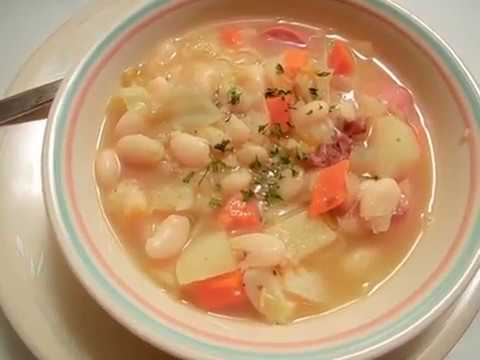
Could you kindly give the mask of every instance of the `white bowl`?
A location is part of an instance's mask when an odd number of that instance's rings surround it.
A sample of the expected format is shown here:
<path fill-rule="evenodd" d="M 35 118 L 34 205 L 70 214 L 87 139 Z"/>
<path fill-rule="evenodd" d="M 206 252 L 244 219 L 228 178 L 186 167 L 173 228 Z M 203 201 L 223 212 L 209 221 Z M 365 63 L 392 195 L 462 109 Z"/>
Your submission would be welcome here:
<path fill-rule="evenodd" d="M 479 252 L 478 125 L 480 114 L 480 93 L 465 68 L 444 42 L 415 17 L 388 1 L 363 0 L 296 1 L 294 7 L 290 1 L 189 0 L 185 1 L 153 1 L 129 16 L 88 53 L 64 83 L 51 112 L 43 155 L 44 191 L 50 217 L 68 262 L 84 286 L 105 309 L 133 332 L 155 345 L 176 355 L 193 359 L 360 359 L 379 355 L 403 343 L 418 333 L 446 308 L 462 290 L 477 269 Z M 124 67 L 138 62 L 157 41 L 209 21 L 239 17 L 263 17 L 280 16 L 311 24 L 332 26 L 347 35 L 352 33 L 372 41 L 380 56 L 415 93 L 416 99 L 427 119 L 435 149 L 435 200 L 432 205 L 433 219 L 410 257 L 387 282 L 371 295 L 337 311 L 285 326 L 273 326 L 253 321 L 233 320 L 211 315 L 173 300 L 158 288 L 132 261 L 105 220 L 97 195 L 93 166 L 105 105 L 118 83 L 118 77 Z"/>

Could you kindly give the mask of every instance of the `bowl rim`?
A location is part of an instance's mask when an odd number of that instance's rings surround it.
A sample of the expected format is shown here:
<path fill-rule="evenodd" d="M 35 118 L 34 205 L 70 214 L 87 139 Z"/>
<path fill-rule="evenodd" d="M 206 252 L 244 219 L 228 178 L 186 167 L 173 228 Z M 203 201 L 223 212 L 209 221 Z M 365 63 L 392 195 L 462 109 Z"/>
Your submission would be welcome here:
<path fill-rule="evenodd" d="M 48 213 L 63 252 L 70 266 L 83 285 L 103 308 L 133 332 L 149 342 L 174 354 L 191 358 L 217 358 L 218 354 L 228 354 L 228 359 L 266 359 L 271 357 L 292 359 L 331 358 L 353 359 L 376 356 L 402 344 L 422 330 L 458 296 L 471 278 L 479 264 L 479 245 L 477 240 L 480 229 L 478 206 L 472 203 L 463 231 L 470 235 L 461 256 L 453 253 L 455 260 L 451 270 L 415 307 L 416 311 L 410 310 L 393 326 L 388 329 L 376 328 L 363 339 L 351 341 L 358 344 L 347 346 L 341 343 L 331 348 L 323 348 L 301 352 L 275 353 L 248 351 L 206 342 L 180 332 L 151 317 L 114 286 L 104 270 L 99 270 L 91 258 L 90 251 L 83 249 L 82 240 L 75 228 L 62 186 L 65 173 L 63 169 L 64 158 L 62 153 L 64 137 L 60 135 L 69 128 L 68 120 L 78 114 L 79 109 L 73 106 L 85 93 L 84 79 L 98 71 L 97 65 L 104 65 L 108 59 L 105 55 L 119 46 L 124 36 L 137 27 L 147 26 L 153 15 L 161 16 L 182 6 L 200 0 L 155 0 L 142 6 L 133 12 L 96 44 L 64 82 L 51 110 L 47 127 L 42 157 L 42 168 L 43 188 Z M 472 174 L 477 165 L 476 157 L 478 149 L 478 124 L 480 120 L 480 92 L 471 75 L 450 47 L 435 33 L 411 13 L 389 0 L 336 0 L 358 7 L 375 15 L 381 20 L 389 22 L 416 44 L 424 42 L 422 48 L 437 66 L 458 97 L 458 103 L 464 111 L 464 119 L 471 119 L 467 125 L 475 130 L 470 142 Z M 151 321 L 162 327 L 163 335 L 168 334 L 164 339 L 146 323 Z M 476 181 L 471 180 L 473 189 L 469 200 L 477 199 Z M 467 237 L 465 233 L 458 237 L 463 239 Z M 167 341 L 174 336 L 176 341 Z M 185 347 L 186 340 L 192 343 Z M 411 34 L 406 31 L 407 26 L 411 30 Z M 454 85 L 461 87 L 460 93 Z M 474 221 L 475 227 L 470 226 Z"/>

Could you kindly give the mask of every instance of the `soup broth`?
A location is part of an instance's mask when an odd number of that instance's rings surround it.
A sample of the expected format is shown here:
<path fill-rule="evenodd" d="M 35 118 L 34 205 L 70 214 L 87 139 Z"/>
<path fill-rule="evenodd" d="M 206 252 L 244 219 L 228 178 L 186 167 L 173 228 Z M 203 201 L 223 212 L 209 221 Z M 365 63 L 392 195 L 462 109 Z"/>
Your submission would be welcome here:
<path fill-rule="evenodd" d="M 332 310 L 368 295 L 392 275 L 420 238 L 432 196 L 432 165 L 427 133 L 410 91 L 397 81 L 375 55 L 375 44 L 342 37 L 334 31 L 275 20 L 251 20 L 208 25 L 157 44 L 143 62 L 128 68 L 120 76 L 120 86 L 108 103 L 96 165 L 96 173 L 102 205 L 115 233 L 145 272 L 173 297 L 204 310 L 229 316 L 255 318 L 280 324 Z"/>

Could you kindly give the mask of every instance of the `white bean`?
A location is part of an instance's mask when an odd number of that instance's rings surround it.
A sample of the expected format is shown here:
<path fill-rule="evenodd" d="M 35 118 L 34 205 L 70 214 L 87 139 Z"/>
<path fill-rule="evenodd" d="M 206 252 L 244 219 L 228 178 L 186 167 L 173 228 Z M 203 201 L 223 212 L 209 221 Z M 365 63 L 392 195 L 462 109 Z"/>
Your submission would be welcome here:
<path fill-rule="evenodd" d="M 284 242 L 275 236 L 261 233 L 252 233 L 235 237 L 230 240 L 230 244 L 233 250 L 237 250 L 247 253 L 245 259 L 240 262 L 240 267 L 244 269 L 254 267 L 264 267 L 275 266 L 283 263 L 286 259 L 287 250 Z"/>
<path fill-rule="evenodd" d="M 374 233 L 377 233 L 387 231 L 390 225 L 391 218 L 397 208 L 401 198 L 401 191 L 396 181 L 389 178 L 385 178 L 377 181 L 371 180 L 364 181 L 360 186 L 360 216 L 369 222 Z"/>
<path fill-rule="evenodd" d="M 145 129 L 145 119 L 144 115 L 139 112 L 135 111 L 127 111 L 119 120 L 115 127 L 115 137 L 120 138 L 129 135 L 137 134 L 142 133 Z"/>
<path fill-rule="evenodd" d="M 170 149 L 173 155 L 182 165 L 197 168 L 206 166 L 210 161 L 210 149 L 208 143 L 204 139 L 185 133 L 179 132 L 175 132 L 171 134 L 170 145 Z"/>
<path fill-rule="evenodd" d="M 206 140 L 210 145 L 210 146 L 214 146 L 223 142 L 224 141 L 229 140 L 229 137 L 221 130 L 217 128 L 210 126 L 202 128 L 198 132 L 198 136 Z"/>
<path fill-rule="evenodd" d="M 292 119 L 293 122 L 296 127 L 301 128 L 306 126 L 310 126 L 317 123 L 321 122 L 328 114 L 329 108 L 327 103 L 319 100 L 315 100 L 308 103 L 302 106 L 293 112 Z"/>
<path fill-rule="evenodd" d="M 106 149 L 101 152 L 97 157 L 95 164 L 96 176 L 98 183 L 104 188 L 111 188 L 117 184 L 120 178 L 121 172 L 121 164 L 119 159 L 116 153 L 113 149 Z"/>
<path fill-rule="evenodd" d="M 223 160 L 223 162 L 228 166 L 232 168 L 235 168 L 239 166 L 238 160 L 234 153 L 229 153 Z"/>
<path fill-rule="evenodd" d="M 354 121 L 356 118 L 356 109 L 354 104 L 352 100 L 342 100 L 338 105 L 338 112 L 341 118 L 342 118 L 348 121 Z"/>
<path fill-rule="evenodd" d="M 226 133 L 232 140 L 235 145 L 239 145 L 249 140 L 250 136 L 251 136 L 251 132 L 249 128 L 243 121 L 233 114 L 232 113 L 230 120 L 226 123 L 225 128 Z"/>
<path fill-rule="evenodd" d="M 222 192 L 227 195 L 231 195 L 231 194 L 239 192 L 242 190 L 246 189 L 249 185 L 252 179 L 250 172 L 246 169 L 243 168 L 231 173 L 223 178 L 221 181 Z"/>
<path fill-rule="evenodd" d="M 279 74 L 277 65 L 281 63 L 281 59 L 277 59 L 276 61 L 270 61 L 265 64 L 265 76 L 266 82 L 268 87 L 272 88 L 276 88 L 280 89 L 289 90 L 292 88 L 293 84 L 292 80 L 285 74 Z"/>
<path fill-rule="evenodd" d="M 240 163 L 245 166 L 250 166 L 257 159 L 262 163 L 267 162 L 269 157 L 267 151 L 261 146 L 247 143 L 243 145 L 237 153 L 237 157 Z"/>
<path fill-rule="evenodd" d="M 214 65 L 215 64 L 197 64 L 194 71 L 193 77 L 193 81 L 200 91 L 209 95 L 209 96 L 213 94 L 217 88 L 221 77 Z"/>
<path fill-rule="evenodd" d="M 273 295 L 278 296 L 283 296 L 282 282 L 280 276 L 275 276 L 271 269 L 262 269 L 258 268 L 256 269 L 250 269 L 246 270 L 244 274 L 243 279 L 245 286 L 245 291 L 247 296 L 252 304 L 258 311 L 262 313 L 263 309 L 261 305 L 260 300 L 261 295 L 263 288 Z"/>
<path fill-rule="evenodd" d="M 259 91 L 255 92 L 251 91 L 247 91 L 243 89 L 238 87 L 237 91 L 240 95 L 238 102 L 234 105 L 230 105 L 231 111 L 235 113 L 245 113 L 251 110 L 261 110 L 264 106 L 264 93 Z"/>
<path fill-rule="evenodd" d="M 170 85 L 166 79 L 162 76 L 159 76 L 154 79 L 150 81 L 148 87 L 152 98 L 155 102 L 159 103 L 167 97 L 169 93 Z"/>
<path fill-rule="evenodd" d="M 372 266 L 378 257 L 378 251 L 373 248 L 364 248 L 356 249 L 347 254 L 342 263 L 343 270 L 352 276 L 359 277 L 364 276 L 367 271 L 371 269 Z"/>
<path fill-rule="evenodd" d="M 146 254 L 150 257 L 156 259 L 167 259 L 179 254 L 187 242 L 190 231 L 190 222 L 187 217 L 178 215 L 170 215 L 156 228 L 153 236 L 146 241 L 145 248 Z"/>
<path fill-rule="evenodd" d="M 300 192 L 303 188 L 304 184 L 304 178 L 302 169 L 297 168 L 291 169 L 287 169 L 282 172 L 282 178 L 279 182 L 279 193 L 283 200 L 289 201 L 295 198 Z M 293 170 L 296 173 L 292 173 Z"/>
<path fill-rule="evenodd" d="M 239 84 L 249 92 L 264 92 L 265 88 L 265 80 L 264 67 L 260 64 L 253 64 L 249 65 L 244 65 L 240 67 L 237 72 L 237 80 Z"/>
<path fill-rule="evenodd" d="M 160 142 L 138 133 L 137 135 L 128 135 L 121 138 L 116 145 L 117 152 L 121 160 L 133 165 L 150 166 L 157 164 L 164 156 L 164 147 Z"/>

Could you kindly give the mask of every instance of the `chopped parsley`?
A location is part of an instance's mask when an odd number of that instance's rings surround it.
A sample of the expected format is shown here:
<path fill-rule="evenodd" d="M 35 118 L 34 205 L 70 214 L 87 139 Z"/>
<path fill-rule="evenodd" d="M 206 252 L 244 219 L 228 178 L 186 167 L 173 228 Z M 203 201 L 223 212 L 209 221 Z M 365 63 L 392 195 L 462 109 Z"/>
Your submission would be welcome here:
<path fill-rule="evenodd" d="M 379 176 L 368 173 L 365 173 L 360 175 L 361 178 L 367 180 L 372 180 L 377 181 L 381 178 Z"/>
<path fill-rule="evenodd" d="M 291 94 L 291 91 L 289 90 L 280 89 L 276 88 L 267 88 L 265 92 L 265 97 L 267 98 L 272 97 L 285 96 Z"/>
<path fill-rule="evenodd" d="M 279 186 L 278 185 L 274 186 L 269 186 L 264 196 L 265 202 L 270 205 L 275 202 L 278 201 L 282 201 L 283 199 L 278 192 L 279 188 Z"/>
<path fill-rule="evenodd" d="M 311 87 L 310 89 L 309 87 L 309 92 L 313 99 L 317 99 L 319 97 L 318 90 L 317 88 Z"/>
<path fill-rule="evenodd" d="M 256 196 L 253 190 L 251 189 L 247 189 L 249 190 L 242 190 L 241 192 L 243 199 L 243 201 L 247 202 Z"/>
<path fill-rule="evenodd" d="M 228 99 L 229 104 L 234 105 L 236 105 L 240 103 L 241 92 L 235 87 L 234 86 L 230 88 L 227 93 Z"/>
<path fill-rule="evenodd" d="M 276 73 L 279 75 L 284 74 L 284 72 L 285 72 L 283 67 L 279 62 L 276 66 Z"/>
<path fill-rule="evenodd" d="M 272 125 L 269 128 L 269 135 L 278 139 L 282 138 L 284 134 L 281 128 L 280 124 L 277 123 Z"/>
<path fill-rule="evenodd" d="M 229 167 L 223 161 L 216 159 L 214 160 L 212 160 L 208 166 L 211 170 L 214 173 L 218 173 L 228 169 Z"/>
<path fill-rule="evenodd" d="M 213 95 L 213 99 L 214 105 L 218 108 L 219 108 L 223 105 L 222 104 L 219 98 L 220 98 L 219 90 L 217 89 L 216 89 Z"/>
<path fill-rule="evenodd" d="M 216 208 L 220 207 L 222 203 L 222 199 L 214 197 L 212 197 L 209 202 L 209 206 L 212 208 Z"/>
<path fill-rule="evenodd" d="M 210 172 L 217 174 L 226 170 L 230 168 L 222 161 L 217 159 L 213 159 L 207 166 L 204 170 L 202 176 L 199 181 L 197 185 L 201 185 L 201 184 Z"/>
<path fill-rule="evenodd" d="M 295 152 L 295 158 L 299 161 L 304 161 L 308 160 L 308 155 L 303 151 L 298 148 L 297 148 Z"/>
<path fill-rule="evenodd" d="M 258 128 L 258 133 L 263 134 L 264 134 L 265 131 L 268 126 L 268 124 L 262 124 L 264 125 L 260 125 Z"/>
<path fill-rule="evenodd" d="M 261 135 L 271 136 L 278 139 L 282 138 L 284 135 L 284 133 L 282 129 L 280 124 L 276 123 L 274 124 L 268 124 L 260 125 L 258 128 L 258 133 L 263 134 Z M 287 121 L 287 125 L 292 128 L 294 127 L 292 123 Z M 268 128 L 268 133 L 267 131 Z"/>
<path fill-rule="evenodd" d="M 192 179 L 195 175 L 195 172 L 191 171 L 193 172 L 191 172 L 184 177 L 182 181 L 183 183 L 188 184 Z"/>
<path fill-rule="evenodd" d="M 262 165 L 257 156 L 254 161 L 250 164 L 250 169 L 253 170 L 260 170 L 262 167 Z"/>
<path fill-rule="evenodd" d="M 287 149 L 279 147 L 280 146 L 275 145 L 273 149 L 269 152 L 271 156 L 273 161 L 282 165 L 288 165 L 292 163 L 292 160 L 290 159 L 290 155 Z"/>
<path fill-rule="evenodd" d="M 323 72 L 317 72 L 316 75 L 320 77 L 326 77 L 331 75 L 331 72 L 325 71 L 321 71 Z"/>
<path fill-rule="evenodd" d="M 231 141 L 226 139 L 221 142 L 214 145 L 214 149 L 218 150 L 219 151 L 224 153 L 227 151 L 231 151 L 232 149 L 230 146 L 229 148 L 230 142 Z"/>
<path fill-rule="evenodd" d="M 334 111 L 338 108 L 338 104 L 333 104 L 335 105 L 331 105 L 329 108 L 329 113 L 333 112 Z"/>
<path fill-rule="evenodd" d="M 299 176 L 300 172 L 297 167 L 298 160 L 300 160 L 298 156 L 298 149 L 290 150 L 284 147 L 275 144 L 269 153 L 270 157 L 269 162 L 264 164 L 257 159 L 249 166 L 253 174 L 252 186 L 250 187 L 250 191 L 241 193 L 247 198 L 253 195 L 260 200 L 264 202 L 266 206 L 270 206 L 275 202 L 283 200 L 280 194 L 279 180 L 283 179 L 287 170 L 295 177 Z"/>

